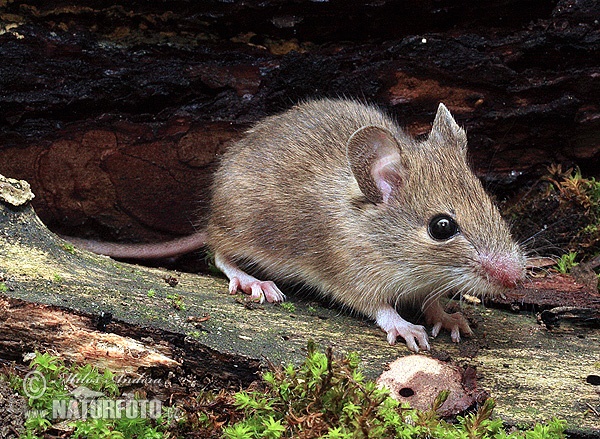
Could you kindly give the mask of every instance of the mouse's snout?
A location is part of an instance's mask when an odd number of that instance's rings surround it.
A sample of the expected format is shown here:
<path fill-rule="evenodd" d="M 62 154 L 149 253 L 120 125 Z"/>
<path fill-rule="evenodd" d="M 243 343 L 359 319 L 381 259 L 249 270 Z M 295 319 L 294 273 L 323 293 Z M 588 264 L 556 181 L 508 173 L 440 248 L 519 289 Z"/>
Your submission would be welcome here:
<path fill-rule="evenodd" d="M 525 278 L 525 267 L 524 258 L 517 254 L 495 254 L 491 255 L 487 254 L 480 254 L 480 258 L 481 268 L 485 276 L 489 281 L 507 288 L 514 288 Z"/>

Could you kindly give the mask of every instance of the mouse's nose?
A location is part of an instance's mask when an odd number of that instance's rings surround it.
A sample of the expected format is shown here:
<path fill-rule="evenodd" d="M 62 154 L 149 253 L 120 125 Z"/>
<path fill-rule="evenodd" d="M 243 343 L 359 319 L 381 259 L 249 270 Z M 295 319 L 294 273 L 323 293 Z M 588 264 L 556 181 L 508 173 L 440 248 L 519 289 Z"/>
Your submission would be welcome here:
<path fill-rule="evenodd" d="M 507 254 L 494 254 L 492 255 L 480 255 L 480 261 L 482 270 L 487 278 L 491 281 L 507 288 L 514 288 L 525 277 L 525 266 L 524 259 L 521 255 Z"/>

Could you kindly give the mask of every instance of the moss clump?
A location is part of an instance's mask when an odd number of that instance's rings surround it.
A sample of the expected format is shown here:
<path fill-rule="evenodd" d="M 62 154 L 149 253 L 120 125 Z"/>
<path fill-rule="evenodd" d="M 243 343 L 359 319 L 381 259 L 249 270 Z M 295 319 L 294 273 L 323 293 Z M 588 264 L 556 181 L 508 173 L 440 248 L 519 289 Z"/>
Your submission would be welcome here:
<path fill-rule="evenodd" d="M 71 254 L 75 254 L 75 248 L 73 244 L 66 242 L 62 244 L 62 248 L 67 252 Z"/>
<path fill-rule="evenodd" d="M 299 366 L 273 367 L 263 375 L 263 381 L 254 388 L 236 393 L 228 404 L 236 409 L 228 412 L 229 425 L 222 426 L 222 437 L 227 439 L 290 438 L 310 439 L 315 438 L 334 439 L 377 438 L 503 439 L 555 439 L 564 438 L 565 422 L 557 420 L 535 426 L 529 431 L 506 431 L 501 420 L 491 418 L 494 402 L 490 398 L 475 412 L 456 419 L 456 423 L 451 423 L 439 418 L 436 411 L 448 397 L 448 392 L 441 392 L 429 411 L 417 411 L 391 398 L 387 390 L 378 388 L 374 382 L 365 380 L 359 369 L 359 360 L 354 353 L 342 359 L 334 359 L 330 348 L 324 353 L 317 350 L 313 344 L 309 344 L 307 359 Z M 218 428 L 224 423 L 218 419 L 224 415 L 211 409 L 215 400 L 205 405 L 197 419 L 204 429 Z"/>
<path fill-rule="evenodd" d="M 119 398 L 119 389 L 111 372 L 107 370 L 103 372 L 89 365 L 68 367 L 58 358 L 45 354 L 37 354 L 31 365 L 40 382 L 26 380 L 13 373 L 2 376 L 18 392 L 29 398 L 29 410 L 22 438 L 44 437 L 60 432 L 61 437 L 68 438 L 158 439 L 166 438 L 241 439 L 273 439 L 288 438 L 311 439 L 394 439 L 564 439 L 565 421 L 555 420 L 526 429 L 507 431 L 501 420 L 492 418 L 494 403 L 490 398 L 474 412 L 458 417 L 451 422 L 441 419 L 436 412 L 448 396 L 448 392 L 440 392 L 429 411 L 415 410 L 391 398 L 387 390 L 378 388 L 374 382 L 365 379 L 359 370 L 359 360 L 356 353 L 337 359 L 329 348 L 324 354 L 310 342 L 306 360 L 299 366 L 275 367 L 272 363 L 262 378 L 247 389 L 233 393 L 222 390 L 218 394 L 202 391 L 180 397 L 176 407 L 162 409 L 162 416 L 155 420 L 136 417 L 113 419 L 100 416 L 64 422 L 51 417 L 55 401 L 68 400 L 71 408 L 74 403 L 74 383 L 84 382 L 88 392 L 100 392 L 103 398 Z"/>
<path fill-rule="evenodd" d="M 186 307 L 184 303 L 184 297 L 179 294 L 169 294 L 168 293 L 167 298 L 170 302 L 172 307 L 177 310 L 181 311 L 185 310 Z"/>
<path fill-rule="evenodd" d="M 577 254 L 576 252 L 570 252 L 563 255 L 557 260 L 556 265 L 556 269 L 559 273 L 566 274 L 570 273 L 573 268 L 579 264 L 576 262 Z"/>
<path fill-rule="evenodd" d="M 579 169 L 569 169 L 563 173 L 560 166 L 556 166 L 549 168 L 552 175 L 545 179 L 551 183 L 551 189 L 559 195 L 560 199 L 564 202 L 569 202 L 581 207 L 584 217 L 588 220 L 586 224 L 578 230 L 574 239 L 594 252 L 599 251 L 600 235 L 600 182 L 592 177 L 584 178 Z"/>
<path fill-rule="evenodd" d="M 291 314 L 293 314 L 296 310 L 296 308 L 294 304 L 290 302 L 283 302 L 279 304 L 281 307 Z"/>

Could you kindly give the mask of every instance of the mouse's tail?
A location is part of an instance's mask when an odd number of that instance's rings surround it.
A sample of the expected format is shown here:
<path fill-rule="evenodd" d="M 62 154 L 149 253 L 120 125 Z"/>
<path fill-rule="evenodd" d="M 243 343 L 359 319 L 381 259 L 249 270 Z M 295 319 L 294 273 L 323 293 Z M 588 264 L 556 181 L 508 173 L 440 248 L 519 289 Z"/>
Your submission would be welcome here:
<path fill-rule="evenodd" d="M 152 243 L 128 244 L 106 242 L 63 236 L 64 239 L 71 242 L 77 247 L 99 254 L 105 255 L 116 258 L 133 259 L 159 259 L 168 258 L 185 254 L 199 249 L 207 245 L 207 236 L 205 232 L 198 232 L 190 235 L 164 242 Z"/>

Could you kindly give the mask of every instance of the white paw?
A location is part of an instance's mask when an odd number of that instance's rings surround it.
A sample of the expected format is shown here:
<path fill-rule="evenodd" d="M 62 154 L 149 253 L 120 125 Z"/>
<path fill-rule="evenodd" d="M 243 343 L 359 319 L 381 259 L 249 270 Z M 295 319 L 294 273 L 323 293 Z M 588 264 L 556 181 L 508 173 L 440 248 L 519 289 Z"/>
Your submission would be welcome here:
<path fill-rule="evenodd" d="M 390 306 L 382 307 L 377 313 L 376 321 L 381 328 L 387 333 L 387 340 L 391 345 L 395 344 L 396 340 L 398 336 L 402 337 L 405 341 L 408 348 L 414 352 L 419 352 L 420 349 L 429 350 L 428 337 L 424 326 L 419 325 L 415 325 L 401 318 L 399 314 Z"/>
<path fill-rule="evenodd" d="M 420 349 L 429 350 L 430 348 L 426 331 L 424 327 L 420 325 L 416 325 L 406 322 L 408 326 L 404 326 L 400 327 L 396 326 L 387 331 L 387 340 L 391 345 L 395 344 L 396 338 L 399 336 L 403 338 L 409 350 L 418 353 Z"/>

